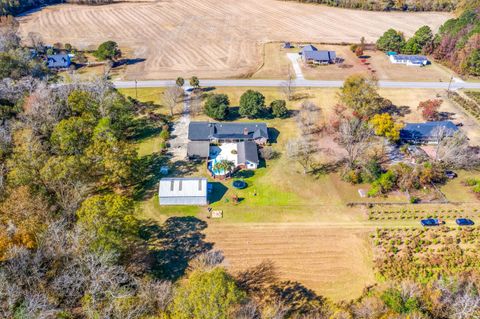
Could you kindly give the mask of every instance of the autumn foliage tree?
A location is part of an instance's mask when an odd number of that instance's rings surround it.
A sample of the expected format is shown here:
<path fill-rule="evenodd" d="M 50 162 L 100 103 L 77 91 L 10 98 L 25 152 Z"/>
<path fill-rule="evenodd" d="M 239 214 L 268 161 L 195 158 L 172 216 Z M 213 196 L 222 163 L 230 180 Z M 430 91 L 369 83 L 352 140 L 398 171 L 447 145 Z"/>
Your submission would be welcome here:
<path fill-rule="evenodd" d="M 400 136 L 400 130 L 403 125 L 395 123 L 391 115 L 387 113 L 381 114 L 376 114 L 370 121 L 374 129 L 376 135 L 383 136 L 390 140 L 390 141 L 395 142 L 399 140 Z"/>
<path fill-rule="evenodd" d="M 419 103 L 418 108 L 422 113 L 422 117 L 427 121 L 434 121 L 438 120 L 439 116 L 439 112 L 438 111 L 443 102 L 443 100 L 439 99 L 428 99 L 430 100 L 423 101 Z"/>

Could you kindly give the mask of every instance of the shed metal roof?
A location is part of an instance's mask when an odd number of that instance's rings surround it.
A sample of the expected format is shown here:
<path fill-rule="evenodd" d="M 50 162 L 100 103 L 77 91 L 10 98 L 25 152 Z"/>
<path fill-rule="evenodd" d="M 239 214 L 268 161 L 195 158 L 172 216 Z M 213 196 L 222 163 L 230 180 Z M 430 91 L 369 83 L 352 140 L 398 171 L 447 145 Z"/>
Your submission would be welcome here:
<path fill-rule="evenodd" d="M 163 178 L 160 180 L 159 191 L 159 197 L 207 197 L 207 178 Z"/>

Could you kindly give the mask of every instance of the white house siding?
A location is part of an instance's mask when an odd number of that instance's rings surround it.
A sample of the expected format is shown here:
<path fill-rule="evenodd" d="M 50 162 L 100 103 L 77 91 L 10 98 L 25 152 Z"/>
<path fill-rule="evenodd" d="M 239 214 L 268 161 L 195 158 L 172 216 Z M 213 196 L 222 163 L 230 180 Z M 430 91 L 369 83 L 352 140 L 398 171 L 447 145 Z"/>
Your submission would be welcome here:
<path fill-rule="evenodd" d="M 208 204 L 206 195 L 205 197 L 160 197 L 159 200 L 160 205 L 165 206 L 184 205 L 199 206 L 203 206 Z"/>

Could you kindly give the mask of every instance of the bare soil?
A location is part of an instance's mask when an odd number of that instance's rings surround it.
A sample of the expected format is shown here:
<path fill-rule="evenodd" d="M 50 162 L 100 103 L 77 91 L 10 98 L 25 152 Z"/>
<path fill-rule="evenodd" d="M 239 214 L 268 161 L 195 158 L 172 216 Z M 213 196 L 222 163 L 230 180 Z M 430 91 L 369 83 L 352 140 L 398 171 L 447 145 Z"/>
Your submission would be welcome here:
<path fill-rule="evenodd" d="M 371 229 L 355 229 L 341 228 L 311 224 L 227 224 L 211 222 L 206 230 L 207 236 L 206 240 L 215 242 L 215 248 L 223 251 L 226 257 L 226 266 L 233 271 L 241 270 L 256 265 L 266 259 L 272 260 L 277 267 L 282 279 L 287 280 L 297 281 L 325 296 L 338 301 L 358 297 L 361 293 L 365 286 L 375 283 L 371 260 L 371 253 L 368 241 L 368 234 Z"/>
<path fill-rule="evenodd" d="M 130 79 L 162 79 L 195 75 L 204 78 L 249 77 L 262 66 L 262 44 L 273 41 L 323 42 L 327 43 L 356 42 L 363 36 L 369 41 L 373 41 L 391 26 L 410 36 L 422 25 L 429 25 L 435 30 L 452 15 L 444 13 L 367 12 L 334 8 L 330 7 L 272 0 L 257 1 L 253 0 L 179 0 L 174 1 L 140 2 L 126 2 L 103 6 L 60 5 L 48 7 L 20 18 L 22 35 L 26 38 L 29 32 L 39 33 L 46 43 L 52 44 L 57 42 L 70 43 L 79 48 L 94 48 L 103 41 L 110 40 L 117 41 L 121 47 L 132 51 L 131 58 L 141 59 L 129 66 L 125 76 Z"/>

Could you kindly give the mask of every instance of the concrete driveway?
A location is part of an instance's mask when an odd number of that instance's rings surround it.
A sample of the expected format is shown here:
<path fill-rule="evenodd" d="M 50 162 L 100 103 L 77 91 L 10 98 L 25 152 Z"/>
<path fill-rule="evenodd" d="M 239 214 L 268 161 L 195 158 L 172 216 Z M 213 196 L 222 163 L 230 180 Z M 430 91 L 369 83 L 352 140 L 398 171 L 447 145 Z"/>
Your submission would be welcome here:
<path fill-rule="evenodd" d="M 300 55 L 297 53 L 287 53 L 287 56 L 290 61 L 291 61 L 295 74 L 297 80 L 304 80 L 304 78 L 300 64 L 299 59 L 300 59 Z"/>

